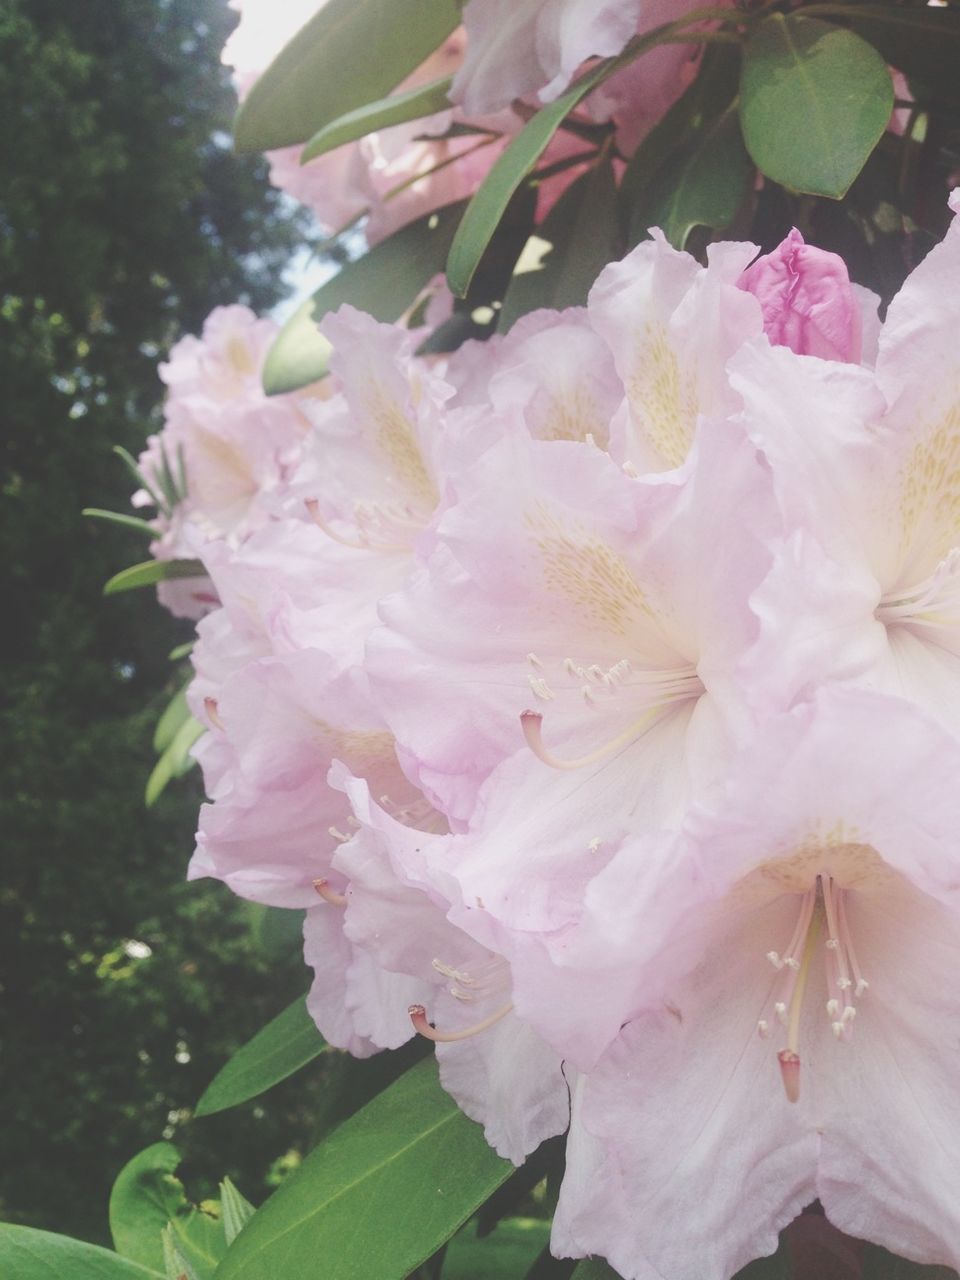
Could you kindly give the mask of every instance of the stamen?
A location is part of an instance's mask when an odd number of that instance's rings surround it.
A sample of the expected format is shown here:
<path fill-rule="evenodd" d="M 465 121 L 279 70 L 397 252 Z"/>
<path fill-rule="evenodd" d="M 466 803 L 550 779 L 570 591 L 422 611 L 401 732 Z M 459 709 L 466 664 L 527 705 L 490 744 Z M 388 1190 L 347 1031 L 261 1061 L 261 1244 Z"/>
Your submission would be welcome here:
<path fill-rule="evenodd" d="M 654 707 L 638 721 L 595 751 L 571 760 L 563 760 L 548 750 L 542 740 L 542 714 L 529 710 L 521 714 L 520 720 L 526 742 L 535 755 L 545 764 L 557 770 L 574 771 L 600 761 L 633 742 L 656 714 L 658 709 Z"/>
<path fill-rule="evenodd" d="M 799 1026 L 805 987 L 820 927 L 819 914 L 814 914 L 808 929 L 802 960 L 796 979 L 790 1005 L 786 1048 L 778 1055 L 785 1092 L 789 1102 L 796 1102 L 799 1097 L 800 1081 Z"/>
<path fill-rule="evenodd" d="M 957 625 L 960 605 L 960 549 L 954 546 L 939 563 L 931 574 L 914 587 L 884 594 L 876 611 L 876 618 L 885 623 L 908 622 L 914 625 L 934 628 Z"/>
<path fill-rule="evenodd" d="M 392 552 L 404 552 L 410 549 L 407 545 L 400 543 L 377 543 L 371 542 L 366 533 L 361 530 L 359 539 L 351 539 L 339 534 L 324 520 L 319 511 L 319 504 L 317 499 L 305 499 L 305 505 L 312 520 L 318 527 L 334 541 L 350 549 L 365 551 Z M 365 519 L 369 521 L 369 515 L 365 513 Z"/>
<path fill-rule="evenodd" d="M 204 707 L 211 722 L 219 731 L 224 731 L 224 726 L 218 711 L 218 700 L 210 696 L 204 697 Z"/>
<path fill-rule="evenodd" d="M 480 1022 L 471 1027 L 458 1031 L 445 1032 L 437 1030 L 427 1020 L 425 1007 L 419 1004 L 411 1005 L 408 1010 L 413 1025 L 418 1034 L 437 1043 L 448 1043 L 468 1039 L 482 1032 L 497 1023 L 513 1009 L 512 1003 L 508 1003 Z"/>
<path fill-rule="evenodd" d="M 313 881 L 313 886 L 315 890 L 322 899 L 331 905 L 339 907 L 346 907 L 348 900 L 346 896 L 335 891 L 330 887 L 328 881 L 324 878 L 318 878 Z"/>

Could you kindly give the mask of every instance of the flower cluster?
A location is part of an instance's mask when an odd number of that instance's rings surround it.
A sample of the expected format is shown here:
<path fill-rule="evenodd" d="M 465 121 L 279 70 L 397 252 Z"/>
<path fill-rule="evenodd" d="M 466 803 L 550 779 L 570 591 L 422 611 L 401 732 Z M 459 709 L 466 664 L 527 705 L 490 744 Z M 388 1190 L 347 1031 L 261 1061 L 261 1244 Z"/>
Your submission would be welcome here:
<path fill-rule="evenodd" d="M 842 261 L 791 236 L 766 258 L 752 244 L 713 244 L 705 268 L 655 235 L 601 274 L 584 309 L 530 314 L 509 332 L 440 360 L 415 356 L 413 335 L 344 307 L 322 325 L 334 351 L 327 394 L 258 405 L 257 449 L 242 425 L 228 448 L 217 425 L 224 394 L 250 372 L 227 340 L 219 360 L 184 345 L 166 375 L 184 409 L 167 428 L 184 442 L 191 520 L 219 532 L 193 544 L 221 605 L 199 621 L 191 704 L 208 729 L 196 748 L 208 789 L 190 875 L 218 877 L 253 901 L 306 909 L 305 954 L 316 975 L 308 1005 L 328 1041 L 361 1056 L 421 1034 L 436 1042 L 442 1083 L 500 1153 L 518 1163 L 544 1139 L 568 1130 L 566 1171 L 552 1237 L 558 1256 L 604 1255 L 629 1280 L 719 1280 L 775 1246 L 778 1231 L 816 1197 L 836 1226 L 924 1262 L 960 1261 L 955 1158 L 960 1119 L 952 1056 L 960 1025 L 949 977 L 960 956 L 960 382 L 955 336 L 960 285 L 960 223 L 908 278 L 880 326 L 873 296 L 849 283 Z"/>

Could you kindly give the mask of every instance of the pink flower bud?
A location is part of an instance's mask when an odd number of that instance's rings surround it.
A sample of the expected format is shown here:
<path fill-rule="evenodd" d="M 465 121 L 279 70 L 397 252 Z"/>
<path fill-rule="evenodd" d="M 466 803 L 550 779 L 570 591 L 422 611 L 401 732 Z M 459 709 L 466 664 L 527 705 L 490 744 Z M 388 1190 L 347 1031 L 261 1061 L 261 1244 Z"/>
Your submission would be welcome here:
<path fill-rule="evenodd" d="M 845 264 L 839 256 L 805 243 L 799 231 L 794 227 L 774 252 L 760 257 L 745 270 L 738 281 L 739 287 L 757 297 L 761 307 L 765 332 L 772 343 L 787 346 L 797 353 L 858 364 L 861 353 L 861 316 Z"/>

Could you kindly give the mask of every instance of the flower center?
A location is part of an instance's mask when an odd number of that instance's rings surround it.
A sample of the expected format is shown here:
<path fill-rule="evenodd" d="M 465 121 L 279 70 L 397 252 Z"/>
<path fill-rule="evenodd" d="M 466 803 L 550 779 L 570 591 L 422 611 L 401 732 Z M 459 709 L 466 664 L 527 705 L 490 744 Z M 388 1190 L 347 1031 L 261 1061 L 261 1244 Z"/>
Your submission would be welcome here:
<path fill-rule="evenodd" d="M 529 710 L 521 713 L 521 724 L 528 746 L 542 762 L 555 769 L 576 770 L 597 762 L 630 745 L 652 726 L 661 713 L 671 705 L 699 697 L 705 689 L 693 665 L 689 663 L 676 668 L 636 667 L 626 657 L 605 669 L 596 664 L 584 667 L 568 657 L 563 661 L 561 678 L 578 685 L 583 699 L 588 707 L 599 709 L 621 706 L 625 703 L 641 713 L 627 727 L 592 752 L 573 759 L 562 759 L 547 748 L 542 739 L 542 714 Z M 530 689 L 542 701 L 552 701 L 556 696 L 555 689 L 546 679 L 544 664 L 532 653 L 526 656 L 535 673 L 529 676 Z"/>
<path fill-rule="evenodd" d="M 840 1040 L 848 1040 L 857 1010 L 855 1003 L 869 988 L 859 966 L 847 918 L 846 893 L 830 875 L 817 875 L 815 884 L 802 895 L 797 922 L 784 952 L 770 951 L 766 956 L 782 976 L 774 985 L 772 996 L 775 1016 L 786 1028 L 786 1045 L 777 1055 L 788 1101 L 795 1102 L 799 1099 L 800 1079 L 799 1027 L 808 975 L 816 953 L 818 940 L 826 926 L 825 961 L 828 996 L 825 1009 L 834 1035 Z M 762 1016 L 758 1023 L 758 1032 L 764 1039 L 770 1035 L 770 1021 Z"/>
<path fill-rule="evenodd" d="M 885 624 L 908 623 L 914 626 L 930 628 L 954 627 L 960 625 L 960 547 L 953 547 L 939 563 L 931 574 L 915 586 L 907 588 L 896 588 L 884 594 L 876 611 L 876 617 Z"/>

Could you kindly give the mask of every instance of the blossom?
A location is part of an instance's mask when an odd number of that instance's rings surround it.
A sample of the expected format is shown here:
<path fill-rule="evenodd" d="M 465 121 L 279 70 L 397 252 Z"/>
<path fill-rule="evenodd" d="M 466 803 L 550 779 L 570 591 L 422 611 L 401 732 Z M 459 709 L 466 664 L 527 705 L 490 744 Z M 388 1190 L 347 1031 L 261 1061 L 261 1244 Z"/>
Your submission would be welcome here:
<path fill-rule="evenodd" d="M 563 1187 L 554 1229 L 553 1250 L 567 1256 L 601 1251 L 627 1280 L 697 1276 L 723 1280 L 749 1260 L 775 1250 L 778 1231 L 816 1197 L 835 1226 L 924 1262 L 952 1262 L 960 1255 L 960 1219 L 950 1192 L 958 1174 L 952 1151 L 958 1121 L 949 1031 L 958 1017 L 952 989 L 943 976 L 956 965 L 960 934 L 956 841 L 960 802 L 952 781 L 960 764 L 957 740 L 900 700 L 835 686 L 773 721 L 750 743 L 723 786 L 689 813 L 684 856 L 661 876 L 622 887 L 622 910 L 630 919 L 656 919 L 654 947 L 637 931 L 633 964 L 649 999 L 576 1092 L 570 1154 L 580 1175 Z"/>

